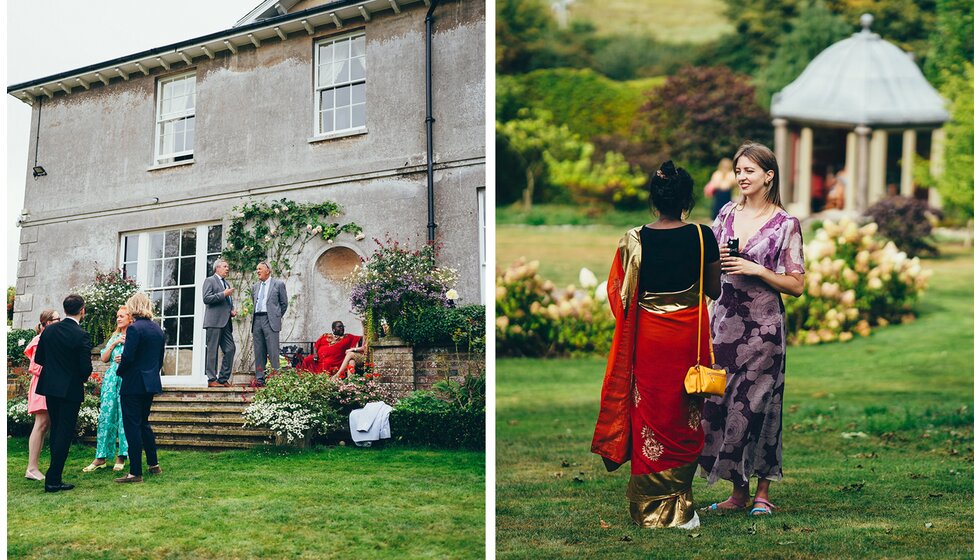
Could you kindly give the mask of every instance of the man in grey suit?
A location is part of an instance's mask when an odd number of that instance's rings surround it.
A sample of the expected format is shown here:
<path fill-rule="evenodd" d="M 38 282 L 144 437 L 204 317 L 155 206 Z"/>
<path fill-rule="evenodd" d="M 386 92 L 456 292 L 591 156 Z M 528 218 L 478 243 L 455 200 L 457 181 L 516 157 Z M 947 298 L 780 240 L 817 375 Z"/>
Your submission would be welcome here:
<path fill-rule="evenodd" d="M 206 279 L 203 286 L 203 300 L 205 304 L 204 325 L 206 332 L 206 342 L 205 371 L 208 378 L 208 387 L 222 386 L 231 387 L 230 376 L 236 349 L 234 341 L 231 318 L 237 315 L 231 297 L 233 290 L 226 280 L 229 270 L 229 264 L 219 258 L 214 265 L 214 274 Z M 218 353 L 219 347 L 223 354 L 220 375 L 217 370 Z"/>
<path fill-rule="evenodd" d="M 252 326 L 253 344 L 255 360 L 255 378 L 257 386 L 265 386 L 265 364 L 268 359 L 274 371 L 278 370 L 279 356 L 279 335 L 282 325 L 282 318 L 288 307 L 288 298 L 285 285 L 282 280 L 271 277 L 271 270 L 267 263 L 261 261 L 256 268 L 259 281 L 254 284 L 252 294 L 254 312 Z"/>

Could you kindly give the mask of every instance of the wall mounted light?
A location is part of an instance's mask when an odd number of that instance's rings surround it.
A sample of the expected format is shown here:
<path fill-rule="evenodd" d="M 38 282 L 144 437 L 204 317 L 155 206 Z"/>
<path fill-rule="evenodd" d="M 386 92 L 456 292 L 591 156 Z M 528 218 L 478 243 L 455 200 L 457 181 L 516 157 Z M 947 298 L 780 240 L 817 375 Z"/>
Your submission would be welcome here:
<path fill-rule="evenodd" d="M 46 176 L 47 174 L 46 170 L 41 166 L 37 165 L 35 165 L 32 170 L 34 178 L 43 177 L 41 176 Z"/>

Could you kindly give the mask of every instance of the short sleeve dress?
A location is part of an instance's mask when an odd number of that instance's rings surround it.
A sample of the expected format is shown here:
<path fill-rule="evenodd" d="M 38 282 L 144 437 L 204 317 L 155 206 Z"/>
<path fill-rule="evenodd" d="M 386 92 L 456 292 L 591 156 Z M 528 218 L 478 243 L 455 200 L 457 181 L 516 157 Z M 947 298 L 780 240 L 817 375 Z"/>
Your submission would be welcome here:
<path fill-rule="evenodd" d="M 28 397 L 28 414 L 34 414 L 47 411 L 45 396 L 36 393 L 36 388 L 42 367 L 34 361 L 34 358 L 39 340 L 40 335 L 38 334 L 29 342 L 23 353 L 29 358 L 29 366 L 28 370 L 31 376 Z"/>
<path fill-rule="evenodd" d="M 780 294 L 759 278 L 722 274 L 722 296 L 713 304 L 710 315 L 713 345 L 717 364 L 727 369 L 729 376 L 725 395 L 705 400 L 702 416 L 705 443 L 699 462 L 702 474 L 710 484 L 722 478 L 743 487 L 752 476 L 777 481 L 782 478 L 782 402 L 784 385 L 786 344 L 785 329 L 785 312 Z M 779 274 L 804 273 L 803 244 L 799 221 L 780 208 L 762 228 L 742 245 L 741 255 Z M 730 201 L 721 211 L 711 227 L 720 247 L 733 237 L 733 211 L 736 203 Z"/>

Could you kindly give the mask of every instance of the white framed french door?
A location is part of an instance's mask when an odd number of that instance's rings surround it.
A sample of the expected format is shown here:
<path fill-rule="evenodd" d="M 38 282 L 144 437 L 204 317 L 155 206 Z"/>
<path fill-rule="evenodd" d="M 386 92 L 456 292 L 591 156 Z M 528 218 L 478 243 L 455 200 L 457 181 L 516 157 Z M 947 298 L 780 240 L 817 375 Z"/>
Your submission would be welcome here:
<path fill-rule="evenodd" d="M 155 319 L 165 333 L 165 347 L 162 380 L 164 386 L 206 386 L 207 380 L 204 371 L 205 338 L 203 327 L 204 304 L 200 294 L 201 285 L 210 273 L 221 249 L 221 225 L 212 223 L 180 226 L 121 234 L 120 253 L 120 267 L 124 275 L 135 280 L 142 290 L 146 291 L 154 305 Z"/>

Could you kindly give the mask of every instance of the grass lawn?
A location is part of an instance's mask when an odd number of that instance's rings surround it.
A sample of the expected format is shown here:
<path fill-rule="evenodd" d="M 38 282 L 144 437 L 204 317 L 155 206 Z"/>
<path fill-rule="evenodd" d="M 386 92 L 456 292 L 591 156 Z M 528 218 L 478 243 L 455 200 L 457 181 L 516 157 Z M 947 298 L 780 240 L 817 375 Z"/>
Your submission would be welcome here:
<path fill-rule="evenodd" d="M 392 446 L 381 449 L 334 447 L 300 451 L 265 447 L 247 451 L 206 452 L 161 450 L 162 475 L 146 475 L 144 484 L 124 485 L 112 483 L 112 469 L 80 473 L 95 455 L 92 447 L 73 444 L 65 472 L 65 482 L 77 485 L 71 492 L 45 494 L 42 483 L 23 479 L 27 458 L 26 438 L 7 439 L 7 553 L 9 558 L 209 558 L 232 559 L 259 558 L 483 558 L 485 546 L 485 453 L 479 452 L 431 450 Z M 41 459 L 42 472 L 48 463 L 46 450 Z"/>
<path fill-rule="evenodd" d="M 789 348 L 784 414 L 784 480 L 773 485 L 772 498 L 778 509 L 772 518 L 750 518 L 743 514 L 702 514 L 702 527 L 693 534 L 677 530 L 653 531 L 632 526 L 625 497 L 629 466 L 607 474 L 598 458 L 589 452 L 605 361 L 602 357 L 557 360 L 507 359 L 497 361 L 496 407 L 497 483 L 497 558 L 973 558 L 973 259 L 971 251 L 946 245 L 943 257 L 927 261 L 936 272 L 919 306 L 920 316 L 914 323 L 875 330 L 873 336 L 848 343 Z M 577 246 L 552 252 L 541 268 L 561 272 L 553 261 L 575 261 L 567 267 L 589 266 L 594 253 Z M 698 477 L 693 488 L 698 508 L 726 498 L 731 488 L 726 482 L 709 487 Z M 610 244 L 602 240 L 601 262 L 607 262 Z M 527 247 L 534 246 L 534 238 L 521 231 Z M 601 230 L 601 235 L 618 237 L 618 232 Z"/>
<path fill-rule="evenodd" d="M 643 35 L 653 35 L 656 39 L 666 42 L 687 42 L 700 43 L 712 40 L 725 33 L 735 31 L 724 15 L 724 3 L 719 0 L 695 0 L 691 1 L 667 0 L 640 2 L 633 0 L 576 0 L 569 5 L 570 19 L 582 19 L 593 23 L 601 34 L 612 35 L 627 33 Z"/>

